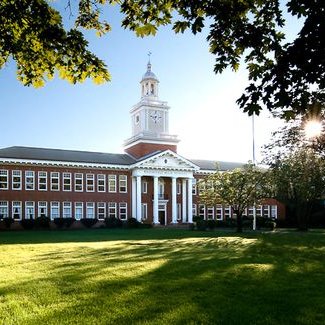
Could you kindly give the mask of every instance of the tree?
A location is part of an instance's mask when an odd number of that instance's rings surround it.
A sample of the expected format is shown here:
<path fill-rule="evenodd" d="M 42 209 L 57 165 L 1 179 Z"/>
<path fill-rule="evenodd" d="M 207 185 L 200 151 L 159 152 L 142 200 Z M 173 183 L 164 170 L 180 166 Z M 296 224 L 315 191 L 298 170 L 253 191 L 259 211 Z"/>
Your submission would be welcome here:
<path fill-rule="evenodd" d="M 271 142 L 264 147 L 264 163 L 271 166 L 277 163 L 277 161 L 289 155 L 298 150 L 311 150 L 324 159 L 325 159 L 325 112 L 322 107 L 318 107 L 318 109 L 312 111 L 307 114 L 298 116 L 293 120 L 289 121 L 285 126 L 272 133 Z M 314 127 L 318 127 L 318 130 L 309 130 L 312 131 L 318 131 L 308 135 L 308 126 Z"/>
<path fill-rule="evenodd" d="M 308 227 L 308 221 L 312 207 L 316 199 L 324 198 L 325 192 L 325 161 L 311 149 L 302 148 L 290 154 L 286 157 L 277 160 L 272 167 L 272 182 L 274 185 L 274 194 L 277 199 L 290 207 L 294 212 L 300 230 L 306 230 Z"/>
<path fill-rule="evenodd" d="M 246 164 L 243 168 L 230 171 L 221 172 L 219 170 L 203 179 L 199 184 L 200 191 L 199 198 L 200 202 L 209 205 L 223 204 L 231 206 L 232 211 L 237 215 L 237 232 L 242 232 L 242 217 L 245 211 L 248 207 L 259 203 L 264 198 L 268 197 L 269 190 L 268 175 L 267 171 L 262 171 L 252 164 Z"/>
<path fill-rule="evenodd" d="M 285 42 L 285 35 L 281 30 L 285 26 L 284 11 L 279 0 L 155 0 L 78 0 L 79 8 L 75 23 L 75 27 L 68 31 L 63 28 L 61 14 L 53 9 L 53 5 L 45 0 L 3 0 L 0 5 L 0 67 L 11 57 L 17 62 L 19 79 L 26 85 L 42 85 L 46 79 L 53 77 L 55 69 L 59 71 L 61 77 L 72 82 L 82 81 L 86 78 L 91 77 L 100 82 L 109 80 L 109 74 L 103 62 L 87 50 L 87 43 L 78 28 L 94 29 L 101 35 L 109 31 L 110 27 L 108 23 L 99 19 L 102 6 L 118 4 L 123 15 L 122 26 L 134 31 L 138 36 L 155 35 L 160 25 L 172 24 L 175 32 L 183 32 L 188 28 L 195 34 L 201 32 L 205 25 L 209 25 L 208 41 L 211 53 L 216 56 L 215 72 L 220 73 L 230 66 L 235 71 L 244 59 L 248 69 L 250 84 L 237 102 L 243 110 L 249 114 L 258 114 L 265 107 L 273 112 L 281 112 L 282 117 L 291 118 L 299 113 L 308 111 L 317 103 L 325 103 L 325 37 L 325 2 L 321 0 L 285 0 L 285 7 L 290 15 L 301 19 L 302 27 L 296 39 L 291 42 Z M 66 2 L 69 9 L 70 0 L 61 0 Z"/>

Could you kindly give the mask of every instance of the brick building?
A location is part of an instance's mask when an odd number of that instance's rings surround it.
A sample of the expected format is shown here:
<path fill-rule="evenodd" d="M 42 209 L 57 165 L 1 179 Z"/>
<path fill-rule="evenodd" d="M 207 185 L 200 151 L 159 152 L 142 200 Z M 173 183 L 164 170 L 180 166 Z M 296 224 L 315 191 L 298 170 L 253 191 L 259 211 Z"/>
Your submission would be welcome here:
<path fill-rule="evenodd" d="M 195 214 L 205 218 L 222 220 L 232 216 L 231 208 L 224 206 L 206 206 L 199 203 L 196 183 L 198 179 L 214 171 L 218 162 L 220 170 L 230 170 L 243 165 L 239 163 L 201 160 L 189 160 L 177 154 L 177 145 L 180 139 L 169 133 L 169 106 L 158 98 L 159 81 L 152 71 L 150 61 L 141 82 L 141 98 L 138 104 L 131 108 L 132 136 L 124 142 L 125 153 L 117 154 L 24 147 L 12 147 L 0 149 L 0 218 L 11 217 L 17 220 L 47 216 L 53 218 L 98 218 L 115 217 L 125 220 L 131 216 L 140 221 L 161 224 L 191 223 Z M 274 200 L 268 200 L 265 205 L 249 208 L 246 214 L 279 218 L 284 218 L 284 208 Z"/>

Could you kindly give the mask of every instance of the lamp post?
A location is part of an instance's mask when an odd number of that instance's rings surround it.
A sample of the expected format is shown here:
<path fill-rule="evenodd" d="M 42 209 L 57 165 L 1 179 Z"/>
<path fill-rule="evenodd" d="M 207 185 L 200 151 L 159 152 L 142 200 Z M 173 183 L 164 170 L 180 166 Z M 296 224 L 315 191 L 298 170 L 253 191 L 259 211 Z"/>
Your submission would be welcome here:
<path fill-rule="evenodd" d="M 252 161 L 254 166 L 256 166 L 255 148 L 255 127 L 254 116 L 254 112 L 252 115 L 252 157 L 253 161 Z M 254 199 L 253 210 L 253 229 L 255 232 L 256 228 L 256 206 L 255 201 Z"/>

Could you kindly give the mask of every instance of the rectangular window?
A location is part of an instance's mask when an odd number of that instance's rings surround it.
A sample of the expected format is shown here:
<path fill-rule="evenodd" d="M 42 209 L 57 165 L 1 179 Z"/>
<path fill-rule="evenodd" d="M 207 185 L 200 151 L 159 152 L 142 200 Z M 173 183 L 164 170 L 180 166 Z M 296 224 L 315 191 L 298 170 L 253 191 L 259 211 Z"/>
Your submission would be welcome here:
<path fill-rule="evenodd" d="M 75 192 L 82 192 L 83 190 L 83 174 L 81 173 L 76 173 L 74 174 L 75 186 Z"/>
<path fill-rule="evenodd" d="M 177 220 L 179 220 L 180 221 L 182 217 L 181 212 L 181 204 L 179 203 L 177 203 Z"/>
<path fill-rule="evenodd" d="M 12 213 L 13 219 L 17 220 L 21 220 L 22 214 L 22 202 L 18 201 L 13 201 L 12 204 Z"/>
<path fill-rule="evenodd" d="M 21 190 L 22 188 L 22 172 L 18 170 L 13 170 L 12 173 L 12 189 L 15 190 Z"/>
<path fill-rule="evenodd" d="M 145 194 L 147 193 L 148 187 L 148 182 L 147 181 L 143 181 L 142 184 L 142 193 Z"/>
<path fill-rule="evenodd" d="M 264 205 L 263 208 L 263 217 L 268 218 L 270 218 L 270 206 L 268 205 Z"/>
<path fill-rule="evenodd" d="M 106 217 L 106 204 L 104 202 L 101 202 L 97 203 L 97 218 L 100 220 L 104 220 Z"/>
<path fill-rule="evenodd" d="M 59 172 L 52 172 L 50 173 L 51 191 L 59 191 L 60 187 L 59 174 Z"/>
<path fill-rule="evenodd" d="M 192 195 L 197 195 L 197 190 L 196 179 L 193 179 L 192 184 Z"/>
<path fill-rule="evenodd" d="M 113 218 L 111 217 L 117 218 L 117 206 L 116 202 L 109 202 L 108 205 L 108 217 Z"/>
<path fill-rule="evenodd" d="M 256 217 L 261 217 L 262 215 L 262 206 L 260 205 L 256 205 L 255 210 L 256 208 Z"/>
<path fill-rule="evenodd" d="M 197 206 L 198 205 L 194 204 L 192 206 L 192 214 L 193 216 L 197 216 Z"/>
<path fill-rule="evenodd" d="M 127 176 L 125 175 L 119 175 L 119 192 L 122 193 L 127 193 Z"/>
<path fill-rule="evenodd" d="M 248 206 L 248 212 L 247 216 L 251 218 L 255 217 L 254 216 L 254 207 L 250 206 L 249 208 Z"/>
<path fill-rule="evenodd" d="M 39 172 L 38 173 L 38 190 L 42 191 L 46 191 L 47 189 L 47 172 L 41 171 Z"/>
<path fill-rule="evenodd" d="M 214 207 L 207 207 L 207 219 L 214 219 Z"/>
<path fill-rule="evenodd" d="M 95 217 L 95 211 L 94 202 L 87 202 L 86 205 L 86 218 L 89 218 L 94 219 Z"/>
<path fill-rule="evenodd" d="M 276 205 L 272 205 L 271 208 L 271 218 L 273 219 L 277 219 L 277 207 Z"/>
<path fill-rule="evenodd" d="M 8 202 L 6 201 L 0 201 L 0 220 L 4 218 L 8 218 L 9 217 L 9 213 Z"/>
<path fill-rule="evenodd" d="M 223 220 L 223 209 L 222 205 L 217 205 L 216 208 L 216 219 L 219 220 Z"/>
<path fill-rule="evenodd" d="M 97 177 L 97 191 L 100 192 L 106 192 L 106 178 L 104 174 L 98 174 Z"/>
<path fill-rule="evenodd" d="M 179 182 L 177 182 L 177 195 L 180 195 L 181 193 L 182 184 Z"/>
<path fill-rule="evenodd" d="M 116 191 L 116 175 L 108 175 L 108 192 L 113 193 L 117 192 Z"/>
<path fill-rule="evenodd" d="M 142 206 L 142 220 L 147 220 L 147 203 L 143 203 Z"/>
<path fill-rule="evenodd" d="M 35 189 L 34 172 L 35 171 L 25 171 L 25 190 L 33 190 Z"/>
<path fill-rule="evenodd" d="M 75 219 L 78 220 L 82 219 L 83 217 L 83 202 L 76 202 L 75 205 Z"/>
<path fill-rule="evenodd" d="M 38 217 L 47 217 L 47 202 L 45 202 L 41 201 L 43 202 L 38 202 Z"/>
<path fill-rule="evenodd" d="M 65 173 L 67 172 L 63 173 L 63 191 L 71 191 L 71 173 Z"/>
<path fill-rule="evenodd" d="M 71 202 L 63 202 L 63 218 L 71 218 L 72 216 Z"/>
<path fill-rule="evenodd" d="M 204 220 L 205 218 L 205 205 L 201 204 L 199 204 L 199 215 L 201 218 L 202 216 Z"/>
<path fill-rule="evenodd" d="M 119 203 L 119 216 L 120 220 L 127 220 L 127 203 Z"/>
<path fill-rule="evenodd" d="M 8 188 L 8 170 L 0 170 L 0 190 L 7 190 Z"/>
<path fill-rule="evenodd" d="M 28 202 L 25 202 L 25 219 L 35 219 L 35 203 L 30 201 L 26 201 Z"/>
<path fill-rule="evenodd" d="M 230 206 L 226 206 L 225 208 L 224 206 L 224 216 L 225 220 L 231 218 L 231 208 Z"/>
<path fill-rule="evenodd" d="M 94 174 L 86 174 L 86 191 L 89 192 L 94 192 Z"/>
<path fill-rule="evenodd" d="M 51 202 L 51 207 L 50 216 L 52 220 L 55 218 L 60 218 L 60 206 L 59 202 Z"/>

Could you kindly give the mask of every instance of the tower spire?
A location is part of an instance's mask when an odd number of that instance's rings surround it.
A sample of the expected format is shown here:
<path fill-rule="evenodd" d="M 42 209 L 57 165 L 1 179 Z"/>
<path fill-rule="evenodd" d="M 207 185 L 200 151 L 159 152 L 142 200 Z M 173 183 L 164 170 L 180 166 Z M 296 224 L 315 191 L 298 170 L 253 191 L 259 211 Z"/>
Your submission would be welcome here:
<path fill-rule="evenodd" d="M 147 71 L 150 72 L 151 72 L 151 61 L 150 60 L 152 52 L 149 51 L 147 55 L 148 55 L 148 56 Z"/>

